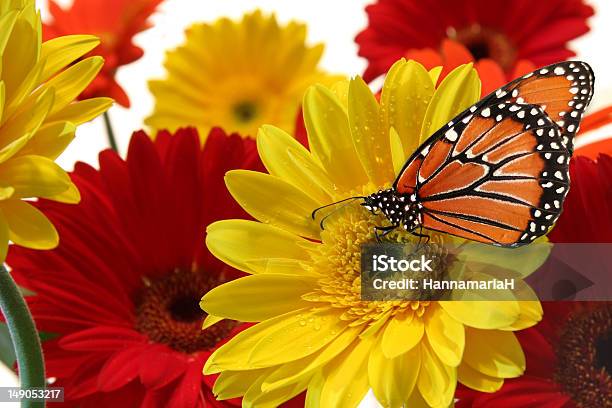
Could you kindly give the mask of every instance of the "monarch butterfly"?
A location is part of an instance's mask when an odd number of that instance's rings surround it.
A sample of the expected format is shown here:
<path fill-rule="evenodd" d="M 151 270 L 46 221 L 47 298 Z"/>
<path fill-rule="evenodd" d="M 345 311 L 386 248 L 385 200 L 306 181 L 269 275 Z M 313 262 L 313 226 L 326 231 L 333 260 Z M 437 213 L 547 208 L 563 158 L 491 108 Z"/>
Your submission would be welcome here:
<path fill-rule="evenodd" d="M 594 74 L 589 65 L 578 61 L 568 61 L 544 67 L 515 80 L 480 100 L 433 134 L 409 157 L 390 189 L 379 191 L 368 196 L 349 198 L 363 200 L 361 205 L 374 214 L 382 213 L 392 225 L 377 228 L 384 235 L 401 226 L 418 237 L 423 235 L 415 232 L 418 227 L 446 233 L 484 243 L 507 247 L 515 247 L 527 244 L 546 233 L 559 217 L 569 186 L 569 163 L 573 148 L 573 139 L 578 130 L 581 118 L 593 95 Z"/>

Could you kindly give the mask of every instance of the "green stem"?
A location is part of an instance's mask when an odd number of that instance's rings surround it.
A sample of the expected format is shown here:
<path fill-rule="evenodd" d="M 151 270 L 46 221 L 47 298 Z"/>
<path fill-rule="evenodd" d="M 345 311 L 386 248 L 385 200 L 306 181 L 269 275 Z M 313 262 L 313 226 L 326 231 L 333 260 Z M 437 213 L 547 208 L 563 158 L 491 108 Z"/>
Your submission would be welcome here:
<path fill-rule="evenodd" d="M 0 309 L 5 318 L 11 337 L 17 360 L 20 379 L 20 385 L 22 389 L 31 388 L 40 388 L 45 387 L 45 371 L 40 339 L 31 315 L 22 294 L 9 273 L 4 266 L 0 266 Z M 44 403 L 23 400 L 20 406 L 25 408 L 44 407 Z"/>
<path fill-rule="evenodd" d="M 115 151 L 119 151 L 118 150 L 117 144 L 112 125 L 108 111 L 106 111 L 103 115 L 106 131 L 110 147 Z"/>

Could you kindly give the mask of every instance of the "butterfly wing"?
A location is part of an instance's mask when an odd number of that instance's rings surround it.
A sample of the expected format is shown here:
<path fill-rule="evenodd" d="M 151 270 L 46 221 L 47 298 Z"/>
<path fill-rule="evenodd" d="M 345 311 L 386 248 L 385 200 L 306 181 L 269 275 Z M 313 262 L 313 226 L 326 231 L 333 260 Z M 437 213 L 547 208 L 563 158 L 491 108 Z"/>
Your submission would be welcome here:
<path fill-rule="evenodd" d="M 481 242 L 505 246 L 517 246 L 526 244 L 545 234 L 559 217 L 564 199 L 569 189 L 569 164 L 573 143 L 581 118 L 593 95 L 594 74 L 587 63 L 575 61 L 569 61 L 542 68 L 515 80 L 484 98 L 436 132 L 408 159 L 394 184 L 394 188 L 401 194 L 416 194 L 422 206 L 424 227 Z"/>
<path fill-rule="evenodd" d="M 517 246 L 529 243 L 546 232 L 559 216 L 569 185 L 568 165 L 571 154 L 562 146 L 560 129 L 537 105 L 506 103 L 492 104 L 492 99 L 484 99 L 434 134 L 409 160 L 394 185 L 399 194 L 415 194 L 422 207 L 424 227 L 481 242 L 505 246 Z"/>
<path fill-rule="evenodd" d="M 507 102 L 532 104 L 540 106 L 553 121 L 559 126 L 561 133 L 561 141 L 571 154 L 573 150 L 574 138 L 579 128 L 580 121 L 593 96 L 594 76 L 592 69 L 587 63 L 579 61 L 567 61 L 544 67 L 515 80 L 494 92 L 495 98 Z"/>

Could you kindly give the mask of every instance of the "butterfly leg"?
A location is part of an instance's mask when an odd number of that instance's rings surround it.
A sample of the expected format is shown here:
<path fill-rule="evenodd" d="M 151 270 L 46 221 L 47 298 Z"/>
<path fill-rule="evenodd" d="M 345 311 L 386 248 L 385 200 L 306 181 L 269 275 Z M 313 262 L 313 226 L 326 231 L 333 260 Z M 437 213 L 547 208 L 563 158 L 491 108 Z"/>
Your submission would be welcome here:
<path fill-rule="evenodd" d="M 419 242 L 418 240 L 417 248 L 415 252 L 418 252 L 421 248 L 421 246 L 422 238 L 426 238 L 425 243 L 422 245 L 427 245 L 431 237 L 429 235 L 425 234 L 422 233 L 422 225 L 418 233 L 413 231 L 412 234 L 413 235 L 419 237 Z"/>
<path fill-rule="evenodd" d="M 399 226 L 396 225 L 392 225 L 388 226 L 382 227 L 379 226 L 375 227 L 374 230 L 375 236 L 378 243 L 382 242 L 381 238 L 385 237 L 388 234 L 394 230 Z M 383 233 L 379 235 L 380 230 Z"/>

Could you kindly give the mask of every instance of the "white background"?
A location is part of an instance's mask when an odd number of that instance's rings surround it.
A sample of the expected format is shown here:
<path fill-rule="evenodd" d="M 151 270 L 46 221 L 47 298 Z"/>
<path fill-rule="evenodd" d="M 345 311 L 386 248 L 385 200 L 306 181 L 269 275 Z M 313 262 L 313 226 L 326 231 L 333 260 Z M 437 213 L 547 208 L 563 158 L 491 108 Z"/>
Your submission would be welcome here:
<path fill-rule="evenodd" d="M 357 48 L 353 40 L 355 36 L 367 23 L 364 6 L 372 0 L 315 0 L 307 1 L 267 0 L 166 0 L 152 19 L 154 27 L 136 36 L 134 41 L 145 50 L 144 58 L 119 70 L 118 81 L 128 93 L 133 106 L 128 110 L 116 106 L 109 110 L 122 153 L 124 152 L 132 132 L 141 128 L 143 120 L 152 110 L 153 102 L 147 88 L 147 79 L 164 77 L 162 65 L 165 51 L 182 43 L 184 29 L 193 22 L 213 20 L 220 16 L 239 17 L 245 12 L 258 8 L 270 12 L 274 12 L 282 23 L 296 18 L 309 26 L 308 42 L 313 43 L 322 42 L 326 44 L 326 50 L 321 63 L 322 67 L 331 72 L 353 75 L 362 73 L 366 62 L 357 56 Z M 609 42 L 612 37 L 612 2 L 605 0 L 590 0 L 591 4 L 596 8 L 596 14 L 590 21 L 592 32 L 571 44 L 578 53 L 577 57 L 591 63 L 597 76 L 595 97 L 592 107 L 595 108 L 612 103 L 612 59 L 609 54 Z M 68 170 L 72 169 L 74 163 L 78 160 L 96 165 L 98 152 L 107 147 L 106 136 L 101 118 L 79 128 L 76 140 L 60 158 L 60 164 Z M 0 385 L 8 385 L 15 380 L 0 365 Z M 47 17 L 45 1 L 36 0 L 43 13 L 43 18 Z M 608 127 L 597 135 L 612 134 L 612 130 Z M 70 0 L 59 0 L 60 5 L 70 4 Z M 1 408 L 9 405 L 0 403 Z"/>

